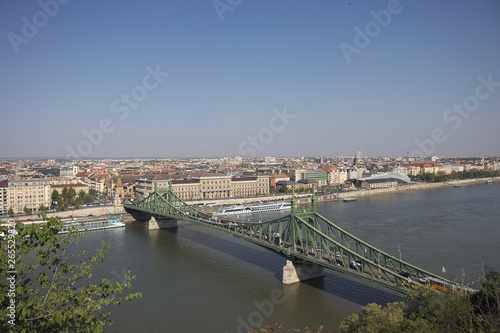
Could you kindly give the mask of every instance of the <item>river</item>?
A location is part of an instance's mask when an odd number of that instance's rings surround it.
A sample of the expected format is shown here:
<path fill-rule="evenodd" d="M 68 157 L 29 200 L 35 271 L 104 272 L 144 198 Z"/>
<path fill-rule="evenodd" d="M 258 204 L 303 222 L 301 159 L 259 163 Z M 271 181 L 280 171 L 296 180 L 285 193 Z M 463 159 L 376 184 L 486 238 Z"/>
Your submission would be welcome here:
<path fill-rule="evenodd" d="M 178 228 L 170 230 L 150 230 L 141 222 L 131 221 L 122 229 L 100 231 L 83 236 L 77 247 L 92 250 L 103 240 L 111 245 L 111 249 L 103 264 L 96 267 L 94 276 L 120 280 L 129 268 L 137 277 L 131 290 L 142 292 L 144 298 L 109 307 L 114 324 L 106 327 L 105 332 L 244 332 L 247 328 L 285 322 L 287 329 L 309 327 L 315 331 L 321 325 L 333 332 L 337 331 L 341 320 L 372 302 L 382 304 L 403 299 L 402 295 L 366 281 L 327 270 L 324 278 L 290 285 L 281 284 L 282 268 L 286 261 L 281 257 L 238 238 L 197 224 L 182 222 Z M 482 272 L 482 264 L 500 270 L 500 183 L 492 183 L 363 197 L 354 202 L 325 202 L 317 204 L 318 212 L 344 229 L 378 248 L 415 265 L 454 281 L 461 281 L 464 269 L 464 282 L 476 287 Z M 267 219 L 273 216 L 257 216 L 253 219 Z"/>

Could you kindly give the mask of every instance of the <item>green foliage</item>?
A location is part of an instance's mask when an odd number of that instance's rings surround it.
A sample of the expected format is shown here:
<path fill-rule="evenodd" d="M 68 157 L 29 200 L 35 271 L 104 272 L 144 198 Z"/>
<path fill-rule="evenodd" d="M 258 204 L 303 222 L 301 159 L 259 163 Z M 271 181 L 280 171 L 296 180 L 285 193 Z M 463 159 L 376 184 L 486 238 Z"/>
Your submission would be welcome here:
<path fill-rule="evenodd" d="M 459 296 L 448 293 L 443 293 L 429 287 L 418 288 L 407 294 L 406 299 L 408 306 L 406 316 L 409 320 L 423 322 L 427 323 L 428 329 L 432 332 L 457 332 L 466 331 L 472 328 L 472 323 L 470 319 L 472 315 L 471 309 L 468 297 Z"/>
<path fill-rule="evenodd" d="M 64 225 L 59 219 L 51 218 L 44 227 L 34 224 L 26 227 L 21 223 L 9 226 L 2 226 L 0 230 L 7 235 L 1 242 L 0 260 L 7 266 L 0 271 L 0 326 L 0 331 L 19 332 L 101 332 L 104 326 L 112 323 L 109 319 L 110 313 L 105 311 L 105 307 L 111 304 L 121 304 L 124 287 L 131 288 L 131 280 L 136 278 L 129 271 L 125 274 L 124 282 L 112 282 L 106 278 L 91 284 L 92 270 L 97 264 L 103 261 L 110 248 L 103 241 L 95 255 L 89 256 L 86 251 L 76 253 L 74 247 L 81 234 L 73 230 L 63 236 L 57 233 Z M 130 293 L 124 299 L 143 298 L 141 293 Z M 11 281 L 6 278 L 14 278 L 15 288 L 10 292 Z M 15 308 L 11 312 L 9 307 L 14 299 Z M 45 220 L 45 212 L 41 214 Z M 16 270 L 15 274 L 9 272 Z"/>
<path fill-rule="evenodd" d="M 388 333 L 407 332 L 406 329 L 410 326 L 407 319 L 404 316 L 405 303 L 400 302 L 393 303 L 390 303 L 384 308 L 380 305 L 372 303 L 362 308 L 361 314 L 353 314 L 343 321 L 340 328 L 341 332 L 364 332 L 369 333 L 386 332 Z"/>
<path fill-rule="evenodd" d="M 61 196 L 60 197 L 66 201 L 68 198 L 68 188 L 66 187 L 64 187 L 61 193 Z"/>
<path fill-rule="evenodd" d="M 84 196 L 85 198 L 86 192 L 84 190 L 80 190 L 78 193 L 78 197 L 80 201 L 83 201 Z"/>
<path fill-rule="evenodd" d="M 405 303 L 390 303 L 384 308 L 376 304 L 370 304 L 362 308 L 361 314 L 353 314 L 341 322 L 340 332 L 476 332 L 500 332 L 500 274 L 495 272 L 489 272 L 479 291 L 469 296 L 461 296 L 441 292 L 429 287 L 419 287 L 409 292 L 406 296 Z"/>
<path fill-rule="evenodd" d="M 46 212 L 47 210 L 47 209 L 42 203 L 38 209 L 38 210 L 42 212 Z"/>
<path fill-rule="evenodd" d="M 23 212 L 26 214 L 30 214 L 32 213 L 32 209 L 30 209 L 25 206 L 24 205 Z"/>
<path fill-rule="evenodd" d="M 65 204 L 62 198 L 60 197 L 58 197 L 56 201 L 57 201 L 57 204 L 60 210 L 64 210 L 65 206 Z"/>
<path fill-rule="evenodd" d="M 57 201 L 57 200 L 60 196 L 59 191 L 58 193 L 57 189 L 54 189 L 52 192 L 51 197 L 52 201 Z"/>
<path fill-rule="evenodd" d="M 471 179 L 480 178 L 495 177 L 500 176 L 500 170 L 492 171 L 488 171 L 472 169 L 468 171 L 458 171 L 460 172 L 453 171 L 449 174 L 444 174 L 443 172 L 439 172 L 437 175 L 433 173 L 425 173 L 413 176 L 410 176 L 411 179 L 416 181 L 421 180 L 427 182 L 442 182 L 451 180 L 462 179 Z"/>
<path fill-rule="evenodd" d="M 76 192 L 74 188 L 70 187 L 71 188 L 64 187 L 62 191 L 61 196 L 63 199 L 65 203 L 72 203 L 76 196 Z"/>
<path fill-rule="evenodd" d="M 69 200 L 74 200 L 77 194 L 76 195 L 76 191 L 75 189 L 71 187 L 72 188 L 69 188 L 68 192 Z"/>
<path fill-rule="evenodd" d="M 473 310 L 474 320 L 477 326 L 481 328 L 482 331 L 487 332 L 500 332 L 500 273 L 492 271 L 486 274 L 486 279 L 483 283 L 481 288 L 478 292 L 471 295 L 470 300 Z"/>
<path fill-rule="evenodd" d="M 15 215 L 14 214 L 13 208 L 11 206 L 8 210 L 7 214 L 11 216 Z"/>
<path fill-rule="evenodd" d="M 87 204 L 88 203 L 92 202 L 94 200 L 92 195 L 90 194 L 85 194 L 85 196 L 83 198 L 83 203 Z"/>

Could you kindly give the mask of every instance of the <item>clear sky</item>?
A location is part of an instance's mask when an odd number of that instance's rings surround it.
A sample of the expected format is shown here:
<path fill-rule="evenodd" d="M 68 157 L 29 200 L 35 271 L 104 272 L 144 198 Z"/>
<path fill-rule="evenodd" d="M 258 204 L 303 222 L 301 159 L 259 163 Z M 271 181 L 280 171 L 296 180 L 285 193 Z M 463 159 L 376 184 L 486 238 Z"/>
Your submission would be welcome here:
<path fill-rule="evenodd" d="M 38 1 L 0 0 L 0 157 L 128 157 L 313 156 L 353 155 L 359 149 L 366 156 L 443 155 L 500 155 L 500 2 L 496 0 L 307 1 L 301 0 L 207 0 L 95 1 L 42 0 Z"/>

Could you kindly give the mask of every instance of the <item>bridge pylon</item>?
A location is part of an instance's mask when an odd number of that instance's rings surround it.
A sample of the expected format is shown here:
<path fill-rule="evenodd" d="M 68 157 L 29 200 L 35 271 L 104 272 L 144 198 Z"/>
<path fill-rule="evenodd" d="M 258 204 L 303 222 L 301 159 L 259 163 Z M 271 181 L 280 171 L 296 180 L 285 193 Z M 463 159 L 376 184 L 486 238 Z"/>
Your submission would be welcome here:
<path fill-rule="evenodd" d="M 291 284 L 315 278 L 322 277 L 325 275 L 324 268 L 321 266 L 311 263 L 306 262 L 304 263 L 294 263 L 288 259 L 285 266 L 283 266 L 283 273 L 282 284 Z"/>
<path fill-rule="evenodd" d="M 178 224 L 179 219 L 163 218 L 159 217 L 151 216 L 151 218 L 148 222 L 148 229 L 158 229 L 173 228 L 178 227 L 179 223 Z"/>

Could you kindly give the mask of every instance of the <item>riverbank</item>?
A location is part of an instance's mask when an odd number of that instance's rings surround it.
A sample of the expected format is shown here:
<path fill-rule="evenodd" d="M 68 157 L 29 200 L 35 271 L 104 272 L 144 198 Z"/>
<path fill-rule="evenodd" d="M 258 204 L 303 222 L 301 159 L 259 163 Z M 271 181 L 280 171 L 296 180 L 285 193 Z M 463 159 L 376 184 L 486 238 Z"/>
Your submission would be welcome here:
<path fill-rule="evenodd" d="M 377 195 L 407 191 L 424 190 L 448 187 L 452 186 L 456 186 L 478 184 L 486 183 L 487 180 L 492 180 L 492 182 L 500 182 L 500 177 L 494 177 L 490 178 L 485 178 L 467 179 L 450 181 L 446 182 L 432 183 L 416 182 L 402 185 L 392 188 L 385 188 L 369 190 L 359 190 L 344 192 L 338 194 L 339 199 L 347 197 L 360 197 Z"/>

